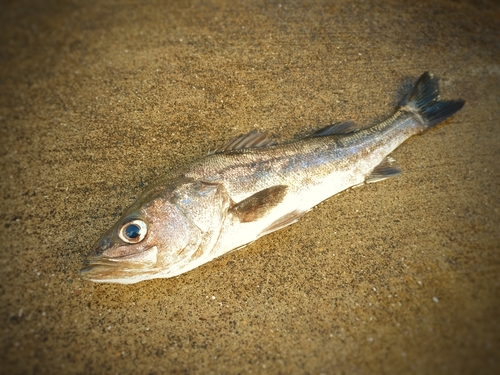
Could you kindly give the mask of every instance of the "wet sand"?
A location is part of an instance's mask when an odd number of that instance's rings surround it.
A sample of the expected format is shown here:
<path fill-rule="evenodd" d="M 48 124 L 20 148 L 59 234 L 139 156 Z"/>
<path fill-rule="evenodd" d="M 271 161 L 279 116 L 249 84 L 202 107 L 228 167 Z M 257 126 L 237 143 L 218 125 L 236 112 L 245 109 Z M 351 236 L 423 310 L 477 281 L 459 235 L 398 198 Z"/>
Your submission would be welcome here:
<path fill-rule="evenodd" d="M 3 2 L 0 17 L 0 234 L 2 239 L 0 257 L 1 374 L 323 373 L 328 374 L 495 374 L 500 367 L 500 8 L 494 1 L 362 2 L 338 1 L 290 2 L 264 1 L 237 2 L 217 1 L 167 1 Z M 232 137 L 253 129 L 268 130 L 279 140 L 286 140 L 330 123 L 349 120 L 365 125 L 392 113 L 404 85 L 428 70 L 440 77 L 443 98 L 466 100 L 466 106 L 450 121 L 404 144 L 393 155 L 404 171 L 400 177 L 339 194 L 315 208 L 296 224 L 179 277 L 127 285 L 97 284 L 81 280 L 78 274 L 85 254 L 143 188 L 174 166 L 196 159 Z"/>

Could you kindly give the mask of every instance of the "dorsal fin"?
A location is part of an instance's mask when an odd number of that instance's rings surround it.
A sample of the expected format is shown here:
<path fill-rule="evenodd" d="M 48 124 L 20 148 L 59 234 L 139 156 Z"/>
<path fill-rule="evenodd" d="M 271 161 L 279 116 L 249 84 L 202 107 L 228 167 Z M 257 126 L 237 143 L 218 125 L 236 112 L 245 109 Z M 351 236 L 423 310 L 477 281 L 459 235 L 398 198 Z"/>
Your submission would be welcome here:
<path fill-rule="evenodd" d="M 358 130 L 356 126 L 353 122 L 345 122 L 343 123 L 338 123 L 331 125 L 329 125 L 319 129 L 310 135 L 309 137 L 321 137 L 330 135 L 341 134 L 348 134 L 354 132 Z"/>
<path fill-rule="evenodd" d="M 233 139 L 229 141 L 224 145 L 218 148 L 212 152 L 214 154 L 243 149 L 248 148 L 257 148 L 275 145 L 277 143 L 269 137 L 267 132 L 260 132 L 254 129 L 247 134 L 240 135 Z"/>

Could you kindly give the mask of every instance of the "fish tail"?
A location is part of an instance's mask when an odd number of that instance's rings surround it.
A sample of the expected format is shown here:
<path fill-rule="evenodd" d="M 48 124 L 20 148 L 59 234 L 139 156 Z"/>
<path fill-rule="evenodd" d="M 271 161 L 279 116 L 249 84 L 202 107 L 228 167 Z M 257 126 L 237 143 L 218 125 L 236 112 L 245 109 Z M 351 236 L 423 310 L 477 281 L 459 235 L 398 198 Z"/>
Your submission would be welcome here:
<path fill-rule="evenodd" d="M 432 76 L 429 72 L 425 72 L 420 77 L 415 84 L 413 88 L 403 100 L 401 103 L 401 109 L 412 112 L 421 118 L 423 125 L 423 131 L 434 126 L 450 117 L 462 108 L 465 104 L 465 100 L 440 101 L 438 79 Z"/>

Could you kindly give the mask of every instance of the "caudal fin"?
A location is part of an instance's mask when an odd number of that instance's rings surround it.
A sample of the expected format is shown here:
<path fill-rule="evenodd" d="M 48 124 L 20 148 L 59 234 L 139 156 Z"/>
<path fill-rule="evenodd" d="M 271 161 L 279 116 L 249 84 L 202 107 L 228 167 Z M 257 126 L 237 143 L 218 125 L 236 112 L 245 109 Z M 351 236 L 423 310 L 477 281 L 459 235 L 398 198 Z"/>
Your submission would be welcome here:
<path fill-rule="evenodd" d="M 401 108 L 415 113 L 421 116 L 425 123 L 425 128 L 429 128 L 445 120 L 450 117 L 462 108 L 465 104 L 465 100 L 440 101 L 438 79 L 432 76 L 429 72 L 425 72 L 419 78 L 410 92 L 401 103 Z"/>

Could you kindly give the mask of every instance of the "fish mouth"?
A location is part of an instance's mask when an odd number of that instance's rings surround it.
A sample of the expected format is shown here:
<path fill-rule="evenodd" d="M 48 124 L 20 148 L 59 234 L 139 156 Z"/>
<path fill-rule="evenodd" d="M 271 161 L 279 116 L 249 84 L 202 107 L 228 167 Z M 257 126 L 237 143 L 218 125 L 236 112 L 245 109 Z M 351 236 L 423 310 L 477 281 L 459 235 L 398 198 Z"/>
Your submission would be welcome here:
<path fill-rule="evenodd" d="M 158 249 L 156 245 L 139 253 L 118 257 L 108 257 L 101 254 L 99 255 L 90 257 L 84 261 L 84 266 L 80 271 L 80 275 L 84 278 L 94 281 L 107 280 L 105 279 L 116 277 L 117 274 L 126 273 L 133 273 L 153 268 L 157 262 Z"/>

